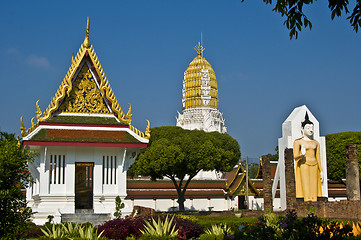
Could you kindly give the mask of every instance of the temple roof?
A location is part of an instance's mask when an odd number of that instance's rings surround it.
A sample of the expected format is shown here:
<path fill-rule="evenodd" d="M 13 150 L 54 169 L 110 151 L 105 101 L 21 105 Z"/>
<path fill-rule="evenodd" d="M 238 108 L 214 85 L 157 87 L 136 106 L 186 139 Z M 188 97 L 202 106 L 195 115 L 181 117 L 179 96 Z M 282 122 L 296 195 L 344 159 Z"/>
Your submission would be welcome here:
<path fill-rule="evenodd" d="M 131 125 L 132 117 L 130 104 L 126 115 L 122 110 L 116 98 L 93 47 L 90 42 L 89 37 L 89 20 L 88 18 L 85 38 L 76 55 L 72 57 L 72 63 L 67 73 L 47 108 L 44 112 L 41 111 L 37 100 L 36 103 L 36 117 L 37 121 L 34 125 L 34 117 L 31 121 L 31 127 L 26 129 L 23 122 L 23 117 L 21 117 L 21 135 L 29 140 L 30 135 L 34 136 L 34 131 L 40 134 L 39 126 L 46 126 L 59 124 L 63 124 L 61 128 L 64 128 L 64 124 L 79 124 L 84 127 L 97 125 L 99 127 L 114 126 L 124 126 L 134 135 L 142 142 L 146 142 L 150 137 L 150 125 L 149 120 L 146 131 L 142 132 L 135 128 Z"/>
<path fill-rule="evenodd" d="M 259 195 L 259 192 L 252 181 L 248 178 L 247 180 L 245 171 L 240 163 L 236 169 L 235 167 L 233 171 L 227 173 L 225 177 L 227 180 L 225 191 L 227 191 L 230 196 L 241 195 L 245 195 L 246 193 L 246 184 L 248 184 L 249 191 L 249 195 Z"/>

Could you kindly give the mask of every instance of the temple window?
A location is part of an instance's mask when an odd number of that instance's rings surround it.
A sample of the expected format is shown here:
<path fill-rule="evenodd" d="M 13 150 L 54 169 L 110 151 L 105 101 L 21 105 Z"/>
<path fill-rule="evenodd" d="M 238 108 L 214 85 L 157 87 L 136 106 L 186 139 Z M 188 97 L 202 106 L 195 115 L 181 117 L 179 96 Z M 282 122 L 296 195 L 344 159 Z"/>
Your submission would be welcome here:
<path fill-rule="evenodd" d="M 65 155 L 50 155 L 49 174 L 49 183 L 52 184 L 65 184 Z"/>
<path fill-rule="evenodd" d="M 103 156 L 103 184 L 116 184 L 116 175 L 117 161 L 116 156 Z"/>

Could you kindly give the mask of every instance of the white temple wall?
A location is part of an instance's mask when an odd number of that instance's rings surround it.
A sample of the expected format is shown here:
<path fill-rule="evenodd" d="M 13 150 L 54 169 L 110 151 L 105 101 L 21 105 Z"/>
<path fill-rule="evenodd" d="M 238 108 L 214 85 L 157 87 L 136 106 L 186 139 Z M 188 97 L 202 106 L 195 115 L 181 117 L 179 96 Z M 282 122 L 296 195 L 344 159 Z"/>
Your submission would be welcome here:
<path fill-rule="evenodd" d="M 35 224 L 42 224 L 47 221 L 47 215 L 54 215 L 54 222 L 60 222 L 62 213 L 75 213 L 75 162 L 94 163 L 93 174 L 93 205 L 94 213 L 113 213 L 115 209 L 115 197 L 119 195 L 123 200 L 126 195 L 126 173 L 123 169 L 123 164 L 127 162 L 125 158 L 124 148 L 88 147 L 80 147 L 40 146 L 42 147 L 31 146 L 31 149 L 39 153 L 33 164 L 31 172 L 35 179 L 35 183 L 27 189 L 27 199 L 34 212 L 37 212 L 34 217 Z M 103 170 L 103 156 L 105 156 L 105 164 L 109 166 Z M 110 157 L 107 164 L 106 156 L 113 156 L 113 161 L 111 164 Z M 49 164 L 52 159 L 52 166 Z M 104 173 L 104 181 L 103 178 L 103 171 Z"/>
<path fill-rule="evenodd" d="M 231 204 L 230 200 L 223 198 L 210 198 L 212 199 L 204 198 L 195 198 L 191 199 L 187 198 L 185 202 L 184 201 L 185 210 L 204 211 L 210 211 L 210 207 L 212 211 L 222 211 L 229 210 L 235 203 Z M 155 211 L 170 211 L 175 210 L 176 212 L 179 208 L 178 207 L 177 199 L 171 200 L 173 199 L 137 199 L 131 200 L 127 199 L 125 200 L 126 208 L 133 209 L 134 206 L 140 206 L 155 209 Z M 122 210 L 122 214 L 127 212 Z"/>

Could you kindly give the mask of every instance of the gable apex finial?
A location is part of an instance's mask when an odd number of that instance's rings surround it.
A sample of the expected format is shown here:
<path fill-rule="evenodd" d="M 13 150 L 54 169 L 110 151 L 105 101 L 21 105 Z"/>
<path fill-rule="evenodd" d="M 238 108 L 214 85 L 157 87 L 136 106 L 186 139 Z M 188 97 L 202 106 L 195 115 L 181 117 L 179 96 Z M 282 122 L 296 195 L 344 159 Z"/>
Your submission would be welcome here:
<path fill-rule="evenodd" d="M 89 33 L 89 17 L 87 17 L 87 21 L 86 34 L 83 45 L 84 45 L 85 48 L 90 48 Z"/>

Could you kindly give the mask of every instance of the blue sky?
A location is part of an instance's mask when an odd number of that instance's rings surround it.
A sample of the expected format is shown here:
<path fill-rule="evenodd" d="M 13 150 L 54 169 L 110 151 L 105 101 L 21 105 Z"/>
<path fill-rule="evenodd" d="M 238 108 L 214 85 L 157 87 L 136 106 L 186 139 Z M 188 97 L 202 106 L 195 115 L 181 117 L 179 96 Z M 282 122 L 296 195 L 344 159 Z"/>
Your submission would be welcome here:
<path fill-rule="evenodd" d="M 39 98 L 42 111 L 46 108 L 70 66 L 72 52 L 77 52 L 85 37 L 86 17 L 90 17 L 90 41 L 93 45 L 122 109 L 128 109 L 128 102 L 132 104 L 133 125 L 144 131 L 147 118 L 153 126 L 176 125 L 177 110 L 181 112 L 181 96 L 183 73 L 196 54 L 193 48 L 203 35 L 204 55 L 215 71 L 218 83 L 219 97 L 219 108 L 225 119 L 229 134 L 239 141 L 243 156 L 257 157 L 264 154 L 273 153 L 281 134 L 281 125 L 294 108 L 305 104 L 320 122 L 321 135 L 346 131 L 361 131 L 360 95 L 361 85 L 360 77 L 361 35 L 354 32 L 344 16 L 331 21 L 327 1 L 318 1 L 306 10 L 313 25 L 312 30 L 303 30 L 297 40 L 289 40 L 287 29 L 283 25 L 283 19 L 260 0 L 248 0 L 244 3 L 235 0 L 221 1 L 212 0 L 182 1 L 120 1 L 3 1 L 0 19 L 0 79 L 2 86 L 0 97 L 0 130 L 20 134 L 20 118 L 23 114 L 25 125 L 29 128 L 31 118 L 35 116 L 35 103 Z"/>

